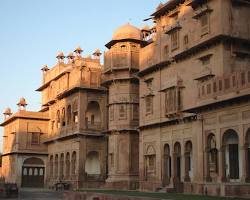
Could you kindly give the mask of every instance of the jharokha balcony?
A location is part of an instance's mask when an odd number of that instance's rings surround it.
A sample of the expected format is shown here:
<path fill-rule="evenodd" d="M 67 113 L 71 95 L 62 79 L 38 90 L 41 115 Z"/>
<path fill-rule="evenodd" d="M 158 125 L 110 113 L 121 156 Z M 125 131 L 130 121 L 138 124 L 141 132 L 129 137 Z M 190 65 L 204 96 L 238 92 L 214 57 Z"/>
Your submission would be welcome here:
<path fill-rule="evenodd" d="M 199 83 L 198 86 L 198 102 L 199 104 L 203 104 L 210 103 L 212 99 L 213 102 L 228 100 L 232 98 L 236 98 L 241 96 L 245 96 L 250 94 L 250 70 L 245 70 L 247 71 L 241 71 L 235 72 L 219 77 L 214 77 L 208 80 Z"/>
<path fill-rule="evenodd" d="M 133 68 L 139 69 L 139 64 L 138 60 L 139 56 L 139 52 L 137 51 L 126 50 L 123 50 L 119 51 L 111 51 L 105 52 L 104 57 L 104 62 L 105 62 L 104 66 L 104 70 L 105 72 L 113 69 L 130 68 L 132 67 Z"/>

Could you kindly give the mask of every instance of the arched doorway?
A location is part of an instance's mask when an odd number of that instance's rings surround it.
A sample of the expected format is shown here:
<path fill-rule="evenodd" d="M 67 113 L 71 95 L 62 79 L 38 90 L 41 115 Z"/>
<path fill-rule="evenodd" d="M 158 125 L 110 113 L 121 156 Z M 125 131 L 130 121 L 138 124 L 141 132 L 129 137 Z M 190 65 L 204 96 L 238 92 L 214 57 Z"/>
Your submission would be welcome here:
<path fill-rule="evenodd" d="M 250 182 L 250 129 L 248 129 L 246 133 L 245 142 L 245 151 L 246 167 L 246 182 Z"/>
<path fill-rule="evenodd" d="M 165 144 L 164 147 L 163 163 L 163 186 L 165 186 L 169 184 L 170 183 L 171 173 L 171 163 L 170 148 L 168 144 Z"/>
<path fill-rule="evenodd" d="M 65 163 L 66 165 L 66 178 L 69 178 L 70 176 L 70 153 L 68 152 L 67 151 Z"/>
<path fill-rule="evenodd" d="M 21 186 L 24 187 L 43 187 L 44 185 L 44 180 L 45 168 L 43 160 L 39 158 L 33 157 L 29 158 L 28 158 L 23 162 L 22 171 L 22 181 Z"/>
<path fill-rule="evenodd" d="M 185 180 L 186 182 L 190 182 L 191 181 L 192 173 L 193 173 L 192 168 L 192 143 L 191 141 L 187 141 L 185 145 Z"/>
<path fill-rule="evenodd" d="M 101 173 L 99 157 L 99 153 L 95 151 L 92 151 L 88 153 L 86 158 L 85 165 L 85 171 L 88 177 L 90 178 L 97 177 L 95 178 L 99 177 L 100 173 Z"/>
<path fill-rule="evenodd" d="M 145 169 L 144 167 L 145 173 L 145 180 L 150 180 L 155 179 L 156 171 L 156 153 L 155 148 L 151 145 L 150 144 L 147 148 L 146 153 L 144 157 L 144 165 Z"/>
<path fill-rule="evenodd" d="M 224 175 L 226 175 L 225 179 L 226 178 L 228 178 L 231 180 L 235 180 L 239 179 L 239 140 L 238 135 L 235 130 L 230 129 L 226 131 L 223 136 L 223 140 L 224 162 L 224 166 L 229 166 L 223 168 L 227 170 L 225 170 Z"/>
<path fill-rule="evenodd" d="M 59 175 L 59 179 L 63 179 L 64 177 L 64 155 L 65 154 L 61 153 L 60 160 L 60 168 Z"/>
<path fill-rule="evenodd" d="M 174 156 L 173 154 L 174 160 L 174 182 L 180 182 L 181 180 L 181 144 L 178 142 L 176 142 L 174 146 Z"/>
<path fill-rule="evenodd" d="M 101 114 L 100 107 L 98 103 L 99 102 L 94 101 L 90 101 L 92 102 L 89 102 L 87 108 L 85 122 L 86 120 L 86 125 L 87 129 L 90 129 L 97 130 L 101 128 Z"/>

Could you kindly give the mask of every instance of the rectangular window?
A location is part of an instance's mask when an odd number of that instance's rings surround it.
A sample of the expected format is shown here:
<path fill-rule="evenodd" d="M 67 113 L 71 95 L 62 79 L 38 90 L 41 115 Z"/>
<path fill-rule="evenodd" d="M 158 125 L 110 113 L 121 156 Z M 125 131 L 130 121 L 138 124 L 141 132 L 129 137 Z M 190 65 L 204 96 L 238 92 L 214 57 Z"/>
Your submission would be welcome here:
<path fill-rule="evenodd" d="M 151 114 L 153 111 L 153 96 L 149 96 L 145 97 L 145 104 L 146 110 L 146 114 Z"/>
<path fill-rule="evenodd" d="M 32 133 L 31 138 L 31 144 L 32 144 L 36 145 L 40 143 L 40 133 Z"/>
<path fill-rule="evenodd" d="M 188 35 L 185 35 L 184 38 L 184 46 L 187 46 L 189 42 L 189 40 Z"/>
<path fill-rule="evenodd" d="M 206 13 L 200 17 L 201 31 L 201 36 L 205 35 L 209 33 L 209 13 Z"/>
<path fill-rule="evenodd" d="M 245 77 L 245 72 L 242 72 L 241 75 L 241 84 L 244 85 L 245 85 L 246 82 Z"/>
<path fill-rule="evenodd" d="M 207 87 L 207 94 L 210 94 L 211 92 L 211 84 L 208 84 Z"/>
<path fill-rule="evenodd" d="M 216 93 L 217 91 L 217 86 L 216 82 L 213 82 L 213 92 Z"/>
<path fill-rule="evenodd" d="M 133 120 L 138 120 L 139 118 L 139 105 L 135 104 L 134 103 L 132 107 L 133 113 L 132 111 L 133 115 Z"/>
<path fill-rule="evenodd" d="M 171 33 L 171 50 L 173 51 L 179 48 L 179 31 L 177 30 Z"/>
<path fill-rule="evenodd" d="M 165 95 L 165 110 L 166 114 L 169 113 L 175 113 L 179 111 L 181 107 L 181 92 L 179 88 L 177 87 L 174 87 L 167 89 Z M 203 94 L 203 91 L 202 92 Z"/>
<path fill-rule="evenodd" d="M 164 53 L 165 59 L 168 59 L 169 57 L 169 46 L 167 44 L 164 48 Z"/>
<path fill-rule="evenodd" d="M 119 119 L 126 119 L 126 105 L 122 104 L 120 105 L 119 106 Z"/>
<path fill-rule="evenodd" d="M 148 170 L 153 171 L 151 170 L 155 170 L 155 155 L 149 155 L 148 158 Z"/>
<path fill-rule="evenodd" d="M 114 105 L 110 105 L 109 110 L 109 117 L 110 121 L 113 121 L 114 119 Z"/>
<path fill-rule="evenodd" d="M 73 113 L 73 119 L 75 124 L 78 124 L 78 112 L 76 111 L 74 112 Z"/>
<path fill-rule="evenodd" d="M 90 83 L 96 85 L 98 82 L 98 73 L 96 72 L 91 72 Z"/>
<path fill-rule="evenodd" d="M 110 166 L 113 167 L 114 167 L 114 154 L 112 153 L 109 154 L 110 160 Z"/>

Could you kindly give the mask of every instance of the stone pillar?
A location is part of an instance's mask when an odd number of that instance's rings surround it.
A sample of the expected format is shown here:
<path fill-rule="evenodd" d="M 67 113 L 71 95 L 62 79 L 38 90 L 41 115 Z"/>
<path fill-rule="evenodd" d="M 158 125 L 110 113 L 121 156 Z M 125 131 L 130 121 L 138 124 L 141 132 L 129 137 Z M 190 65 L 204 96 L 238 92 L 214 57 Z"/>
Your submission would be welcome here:
<path fill-rule="evenodd" d="M 250 178 L 249 163 L 249 158 L 248 153 L 249 155 L 248 148 L 249 144 L 246 144 L 244 147 L 244 154 L 243 159 L 245 163 L 244 162 L 245 166 L 245 182 L 250 182 Z"/>
<path fill-rule="evenodd" d="M 186 182 L 190 182 L 189 169 L 189 165 L 190 163 L 189 162 L 190 152 L 185 152 L 184 156 L 185 162 L 185 167 L 184 165 L 185 169 L 185 174 L 184 181 Z"/>
<path fill-rule="evenodd" d="M 247 161 L 247 157 L 246 146 L 244 145 L 240 147 L 240 154 L 242 157 L 241 156 L 242 164 L 241 168 L 242 174 L 241 178 L 240 176 L 242 182 L 245 182 L 247 175 L 246 167 Z"/>
<path fill-rule="evenodd" d="M 174 183 L 178 182 L 177 171 L 177 154 L 175 153 L 173 153 L 173 181 Z"/>
<path fill-rule="evenodd" d="M 219 151 L 219 174 L 221 182 L 226 182 L 227 178 L 226 177 L 226 169 L 225 160 L 226 162 L 225 157 L 225 146 L 223 145 Z"/>

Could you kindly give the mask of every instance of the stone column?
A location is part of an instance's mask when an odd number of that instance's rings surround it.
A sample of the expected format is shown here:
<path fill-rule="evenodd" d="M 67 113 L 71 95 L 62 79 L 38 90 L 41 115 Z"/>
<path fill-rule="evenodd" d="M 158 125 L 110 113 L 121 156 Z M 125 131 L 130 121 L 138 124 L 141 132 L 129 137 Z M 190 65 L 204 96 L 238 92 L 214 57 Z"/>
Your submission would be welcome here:
<path fill-rule="evenodd" d="M 239 150 L 241 151 L 239 151 L 240 153 L 242 162 L 241 171 L 242 171 L 241 178 L 240 176 L 242 182 L 245 182 L 247 175 L 246 169 L 247 157 L 246 146 L 244 145 L 242 146 L 241 146 Z"/>
<path fill-rule="evenodd" d="M 175 153 L 173 153 L 173 181 L 174 183 L 178 182 L 177 171 L 177 154 Z"/>
<path fill-rule="evenodd" d="M 190 182 L 189 171 L 189 165 L 190 163 L 189 162 L 190 152 L 185 152 L 184 156 L 185 160 L 185 167 L 184 165 L 185 169 L 185 174 L 184 181 L 186 182 Z"/>
<path fill-rule="evenodd" d="M 245 166 L 245 182 L 249 182 L 248 183 L 250 182 L 250 178 L 249 163 L 249 158 L 248 153 L 249 155 L 248 148 L 249 144 L 245 144 L 244 149 L 244 153 L 243 158 Z"/>
<path fill-rule="evenodd" d="M 226 182 L 227 178 L 226 177 L 226 169 L 225 160 L 226 162 L 225 157 L 225 146 L 223 145 L 219 151 L 219 174 L 221 182 Z"/>

